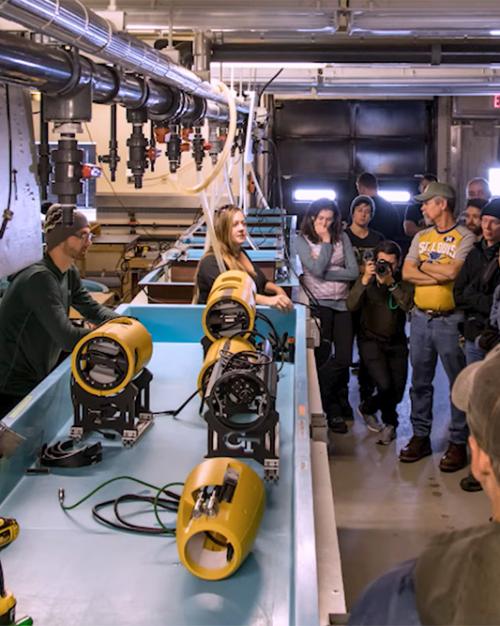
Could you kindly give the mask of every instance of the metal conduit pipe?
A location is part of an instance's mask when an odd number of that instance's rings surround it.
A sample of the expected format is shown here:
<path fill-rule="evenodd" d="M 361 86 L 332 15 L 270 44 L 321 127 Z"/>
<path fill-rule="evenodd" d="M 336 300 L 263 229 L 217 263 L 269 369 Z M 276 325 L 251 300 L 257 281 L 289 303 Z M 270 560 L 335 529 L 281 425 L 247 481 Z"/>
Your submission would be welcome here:
<path fill-rule="evenodd" d="M 131 36 L 117 32 L 112 24 L 86 7 L 78 0 L 5 0 L 0 0 L 0 15 L 33 30 L 46 34 L 58 40 L 87 52 L 109 62 L 139 73 L 201 98 L 216 102 L 227 110 L 227 106 L 224 97 L 208 83 L 200 79 L 196 74 L 177 64 L 145 43 Z M 249 112 L 246 106 L 238 105 L 239 112 L 245 114 Z"/>
<path fill-rule="evenodd" d="M 74 72 L 79 71 L 79 79 L 76 86 L 80 87 L 92 81 L 94 102 L 101 103 L 116 102 L 129 109 L 134 109 L 144 105 L 148 109 L 148 113 L 158 119 L 173 120 L 179 122 L 191 123 L 200 117 L 205 117 L 216 122 L 224 122 L 228 119 L 222 108 L 216 103 L 208 102 L 151 80 L 146 83 L 141 77 L 120 71 L 107 65 L 96 64 L 86 57 L 72 54 L 64 49 L 43 45 L 21 38 L 0 32 L 0 78 L 6 81 L 37 88 L 44 93 L 57 94 L 73 80 Z"/>

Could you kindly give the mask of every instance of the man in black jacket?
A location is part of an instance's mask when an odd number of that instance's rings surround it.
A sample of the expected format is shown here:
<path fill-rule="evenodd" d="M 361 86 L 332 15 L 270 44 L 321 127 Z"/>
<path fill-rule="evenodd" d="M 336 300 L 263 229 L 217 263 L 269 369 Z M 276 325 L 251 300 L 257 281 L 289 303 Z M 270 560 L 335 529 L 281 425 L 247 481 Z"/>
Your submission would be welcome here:
<path fill-rule="evenodd" d="M 39 262 L 31 265 L 13 276 L 0 305 L 0 419 L 6 415 L 17 403 L 48 375 L 55 365 L 62 351 L 70 352 L 76 344 L 90 330 L 73 326 L 68 317 L 69 307 L 73 306 L 84 317 L 96 325 L 116 316 L 111 310 L 96 303 L 81 283 L 79 273 L 73 262 L 84 257 L 91 243 L 92 237 L 87 219 L 82 213 L 75 211 L 73 225 L 63 226 L 61 205 L 51 206 L 46 216 L 45 225 L 46 256 Z"/>
<path fill-rule="evenodd" d="M 500 245 L 500 198 L 493 198 L 483 208 L 481 214 L 482 239 L 473 246 L 466 259 L 457 277 L 454 288 L 454 295 L 456 307 L 464 311 L 464 323 L 463 334 L 465 338 L 465 351 L 467 364 L 480 360 L 484 357 L 485 353 L 477 344 L 476 339 L 487 326 L 493 299 L 493 293 L 496 287 L 500 282 L 500 270 L 498 260 Z"/>
<path fill-rule="evenodd" d="M 488 328 L 490 313 L 493 301 L 493 294 L 500 281 L 499 253 L 500 247 L 500 198 L 494 198 L 485 205 L 481 212 L 481 222 L 482 238 L 476 243 L 469 253 L 461 269 L 454 286 L 454 296 L 457 308 L 464 311 L 463 333 L 465 340 L 465 353 L 467 365 L 482 360 L 487 352 L 479 344 L 480 335 Z M 466 491 L 481 491 L 481 484 L 470 474 L 460 481 L 461 488 Z"/>
<path fill-rule="evenodd" d="M 396 407 L 401 400 L 405 389 L 408 365 L 408 347 L 405 332 L 406 314 L 413 305 L 413 286 L 401 279 L 399 268 L 401 261 L 401 250 L 394 241 L 382 241 L 375 249 L 375 260 L 366 262 L 364 273 L 353 286 L 347 300 L 347 308 L 352 311 L 361 310 L 360 330 L 358 337 L 360 356 L 377 388 L 377 394 L 363 401 L 358 408 L 370 431 L 381 431 L 377 443 L 387 445 L 395 438 L 398 419 Z M 374 413 L 381 411 L 383 426 L 377 421 Z"/>

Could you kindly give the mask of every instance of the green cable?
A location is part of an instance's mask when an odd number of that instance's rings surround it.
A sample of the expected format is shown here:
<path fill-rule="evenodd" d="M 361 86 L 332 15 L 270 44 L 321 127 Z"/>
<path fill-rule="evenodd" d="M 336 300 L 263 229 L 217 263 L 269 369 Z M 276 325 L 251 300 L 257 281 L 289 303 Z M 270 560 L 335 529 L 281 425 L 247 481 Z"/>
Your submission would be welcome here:
<path fill-rule="evenodd" d="M 396 310 L 399 306 L 394 300 L 392 293 L 389 293 L 388 298 L 388 305 L 390 310 Z"/>
<path fill-rule="evenodd" d="M 170 487 L 175 486 L 183 486 L 185 483 L 174 482 L 165 484 L 160 490 L 158 490 L 154 500 L 153 507 L 154 514 L 156 519 L 158 523 L 165 531 L 170 532 L 176 530 L 174 528 L 165 526 L 161 519 L 159 515 L 158 506 L 158 500 L 162 492 Z"/>
<path fill-rule="evenodd" d="M 133 477 L 124 475 L 126 476 L 119 476 L 106 481 L 99 485 L 89 493 L 72 505 L 64 505 L 65 492 L 64 489 L 60 488 L 58 494 L 60 507 L 66 512 L 76 508 L 106 486 L 119 480 L 130 480 L 156 491 L 153 508 L 156 520 L 162 528 L 168 532 L 172 532 L 174 528 L 165 526 L 160 518 L 158 508 L 158 500 L 163 491 L 174 486 L 183 486 L 185 483 L 177 482 L 170 482 L 161 487 L 154 485 Z"/>

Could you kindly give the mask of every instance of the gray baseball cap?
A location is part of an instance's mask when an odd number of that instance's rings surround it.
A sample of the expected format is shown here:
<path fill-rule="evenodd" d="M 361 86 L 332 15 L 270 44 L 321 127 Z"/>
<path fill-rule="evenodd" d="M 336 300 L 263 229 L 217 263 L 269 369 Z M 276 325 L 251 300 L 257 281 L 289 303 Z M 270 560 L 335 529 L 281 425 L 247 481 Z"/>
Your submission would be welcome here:
<path fill-rule="evenodd" d="M 456 196 L 455 190 L 449 185 L 445 183 L 437 182 L 431 182 L 423 193 L 415 196 L 414 199 L 418 202 L 424 202 L 434 197 L 438 196 L 450 199 L 454 199 Z"/>
<path fill-rule="evenodd" d="M 463 369 L 456 379 L 452 391 L 452 400 L 455 406 L 466 413 L 467 419 L 471 432 L 476 439 L 480 447 L 494 460 L 500 461 L 500 391 L 498 383 L 500 368 L 500 345 L 496 345 L 483 360 L 472 364 Z"/>

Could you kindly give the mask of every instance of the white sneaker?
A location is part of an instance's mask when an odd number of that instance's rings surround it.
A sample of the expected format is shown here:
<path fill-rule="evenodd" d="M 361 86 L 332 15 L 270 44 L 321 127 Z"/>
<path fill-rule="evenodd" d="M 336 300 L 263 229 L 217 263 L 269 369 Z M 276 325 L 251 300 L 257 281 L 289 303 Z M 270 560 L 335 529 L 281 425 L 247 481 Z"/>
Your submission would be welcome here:
<path fill-rule="evenodd" d="M 396 437 L 396 432 L 394 426 L 390 425 L 385 425 L 380 432 L 380 435 L 376 442 L 377 444 L 384 445 L 389 445 Z"/>
<path fill-rule="evenodd" d="M 383 424 L 380 423 L 375 415 L 367 413 L 362 411 L 360 404 L 357 409 L 359 414 L 363 419 L 368 429 L 372 432 L 376 432 L 376 433 L 380 432 L 383 428 Z"/>

